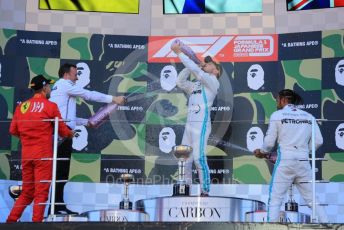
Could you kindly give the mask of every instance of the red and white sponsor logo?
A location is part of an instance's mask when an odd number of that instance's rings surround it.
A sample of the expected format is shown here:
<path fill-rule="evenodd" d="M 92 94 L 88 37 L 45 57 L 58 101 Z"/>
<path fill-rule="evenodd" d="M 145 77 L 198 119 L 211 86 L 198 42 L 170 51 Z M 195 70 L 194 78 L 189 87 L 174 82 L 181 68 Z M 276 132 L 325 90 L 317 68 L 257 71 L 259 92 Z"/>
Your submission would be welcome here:
<path fill-rule="evenodd" d="M 148 48 L 149 62 L 179 62 L 179 59 L 171 49 L 171 45 L 176 38 L 180 40 L 191 48 L 200 59 L 202 59 L 208 55 L 214 57 L 220 61 L 225 61 L 223 60 L 224 54 L 224 49 L 230 42 L 235 36 L 191 36 L 189 37 L 149 37 L 149 43 Z"/>
<path fill-rule="evenodd" d="M 275 45 L 274 38 L 271 36 L 238 36 L 234 39 L 233 56 L 236 57 L 269 57 L 273 55 L 274 53 L 274 49 Z"/>
<path fill-rule="evenodd" d="M 199 59 L 203 60 L 204 57 L 209 55 L 213 57 L 218 61 L 223 62 L 271 61 L 277 60 L 277 35 L 265 35 L 263 36 L 255 35 L 249 36 L 200 36 L 178 37 L 171 37 L 155 36 L 149 37 L 148 54 L 148 62 L 180 62 L 179 59 L 171 49 L 171 45 L 175 39 L 179 39 L 193 50 Z"/>

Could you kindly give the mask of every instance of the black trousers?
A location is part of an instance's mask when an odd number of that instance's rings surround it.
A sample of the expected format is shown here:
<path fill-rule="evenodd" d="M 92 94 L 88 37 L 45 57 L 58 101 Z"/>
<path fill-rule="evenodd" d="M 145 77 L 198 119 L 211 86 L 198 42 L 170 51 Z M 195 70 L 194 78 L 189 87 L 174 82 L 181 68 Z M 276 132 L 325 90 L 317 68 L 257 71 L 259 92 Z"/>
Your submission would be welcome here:
<path fill-rule="evenodd" d="M 58 146 L 57 153 L 57 157 L 60 158 L 67 158 L 70 160 L 59 160 L 57 161 L 56 174 L 56 180 L 68 180 L 69 173 L 70 167 L 70 161 L 72 150 L 72 139 L 66 139 Z M 57 182 L 56 185 L 55 199 L 55 203 L 64 203 L 63 194 L 64 196 L 64 187 L 66 183 L 67 182 Z M 66 209 L 66 205 L 56 205 L 55 208 L 56 211 L 62 211 Z"/>

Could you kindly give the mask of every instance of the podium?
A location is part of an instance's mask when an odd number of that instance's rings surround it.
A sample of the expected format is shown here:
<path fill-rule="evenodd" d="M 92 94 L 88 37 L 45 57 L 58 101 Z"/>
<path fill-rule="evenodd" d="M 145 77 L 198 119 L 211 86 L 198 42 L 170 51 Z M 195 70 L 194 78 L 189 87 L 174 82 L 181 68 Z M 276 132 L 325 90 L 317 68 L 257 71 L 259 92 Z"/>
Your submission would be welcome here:
<path fill-rule="evenodd" d="M 122 209 L 116 210 L 112 210 L 108 209 L 110 210 L 99 210 L 91 211 L 84 213 L 84 214 L 90 222 L 144 222 L 149 221 L 149 215 L 145 213 L 138 211 L 128 210 Z"/>
<path fill-rule="evenodd" d="M 150 217 L 149 221 L 168 222 L 227 222 L 229 221 L 244 222 L 246 212 L 262 210 L 265 210 L 265 203 L 260 201 L 240 198 L 226 197 L 216 197 L 180 196 L 173 196 L 171 197 L 163 197 L 148 199 L 144 199 L 136 201 L 136 206 L 137 210 L 147 213 Z"/>
<path fill-rule="evenodd" d="M 282 223 L 310 223 L 311 219 L 309 215 L 295 211 L 280 211 L 279 216 L 279 222 Z M 267 212 L 265 211 L 257 211 L 255 212 L 247 212 L 246 215 L 246 222 L 267 222 Z"/>
<path fill-rule="evenodd" d="M 149 215 L 145 213 L 140 211 L 132 210 L 132 203 L 129 199 L 129 184 L 134 181 L 134 176 L 131 174 L 122 174 L 120 178 L 121 182 L 123 182 L 124 186 L 124 190 L 123 199 L 119 204 L 119 209 L 97 210 L 89 211 L 82 214 L 87 217 L 88 221 L 93 222 L 140 222 L 149 220 Z"/>

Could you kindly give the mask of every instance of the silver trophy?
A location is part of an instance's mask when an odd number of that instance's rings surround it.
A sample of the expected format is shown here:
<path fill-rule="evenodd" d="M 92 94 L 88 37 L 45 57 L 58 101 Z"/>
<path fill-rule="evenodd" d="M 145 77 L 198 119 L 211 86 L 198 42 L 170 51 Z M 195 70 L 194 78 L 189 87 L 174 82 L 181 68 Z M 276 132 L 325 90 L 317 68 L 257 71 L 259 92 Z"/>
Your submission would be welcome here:
<path fill-rule="evenodd" d="M 178 163 L 178 180 L 176 184 L 174 184 L 173 189 L 173 196 L 189 196 L 190 194 L 190 185 L 188 185 L 185 179 L 185 162 L 189 157 L 192 151 L 192 147 L 185 145 L 177 145 L 179 146 L 175 146 L 172 148 L 172 152 L 177 159 L 179 160 Z"/>
<path fill-rule="evenodd" d="M 124 184 L 124 192 L 123 199 L 120 203 L 120 209 L 131 210 L 132 208 L 132 202 L 129 201 L 129 184 L 134 181 L 134 176 L 131 174 L 121 174 L 120 179 Z"/>
<path fill-rule="evenodd" d="M 289 211 L 298 212 L 298 202 L 297 204 L 293 198 L 293 184 L 291 184 L 288 190 L 288 198 L 289 196 L 288 202 L 285 203 L 285 211 Z"/>

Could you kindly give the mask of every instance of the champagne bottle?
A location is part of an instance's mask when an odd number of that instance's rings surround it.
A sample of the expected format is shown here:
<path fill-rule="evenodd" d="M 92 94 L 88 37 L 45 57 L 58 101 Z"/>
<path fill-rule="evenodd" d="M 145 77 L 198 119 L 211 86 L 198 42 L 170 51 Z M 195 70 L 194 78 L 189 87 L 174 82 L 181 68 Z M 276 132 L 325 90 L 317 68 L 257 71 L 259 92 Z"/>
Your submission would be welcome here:
<path fill-rule="evenodd" d="M 178 39 L 177 39 L 173 41 L 175 42 L 173 43 L 179 43 L 181 46 L 181 51 L 186 55 L 193 61 L 197 64 L 199 65 L 201 62 L 198 58 L 193 50 L 188 46 Z"/>
<path fill-rule="evenodd" d="M 110 114 L 115 110 L 116 110 L 118 105 L 114 103 L 110 103 L 100 108 L 94 115 L 89 118 L 88 122 L 89 126 L 93 128 L 97 128 L 101 125 L 106 121 L 109 120 Z"/>

